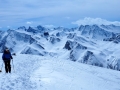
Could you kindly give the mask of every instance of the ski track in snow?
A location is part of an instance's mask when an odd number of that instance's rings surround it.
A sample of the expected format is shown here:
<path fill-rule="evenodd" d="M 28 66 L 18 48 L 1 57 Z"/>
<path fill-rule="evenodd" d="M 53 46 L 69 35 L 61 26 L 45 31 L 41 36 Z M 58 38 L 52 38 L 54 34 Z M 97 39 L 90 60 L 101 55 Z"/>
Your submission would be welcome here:
<path fill-rule="evenodd" d="M 35 55 L 19 55 L 12 57 L 14 58 L 13 63 L 11 61 L 12 69 L 12 73 L 10 74 L 6 74 L 3 66 L 2 73 L 0 73 L 0 90 L 120 90 L 120 86 L 119 88 L 120 82 L 120 72 L 118 71 L 98 67 L 89 65 L 82 64 L 80 63 L 67 60 L 64 60 L 64 58 L 46 57 L 39 56 Z M 0 61 L 0 65 L 2 62 L 3 61 Z M 14 68 L 13 70 L 13 65 L 14 63 Z"/>

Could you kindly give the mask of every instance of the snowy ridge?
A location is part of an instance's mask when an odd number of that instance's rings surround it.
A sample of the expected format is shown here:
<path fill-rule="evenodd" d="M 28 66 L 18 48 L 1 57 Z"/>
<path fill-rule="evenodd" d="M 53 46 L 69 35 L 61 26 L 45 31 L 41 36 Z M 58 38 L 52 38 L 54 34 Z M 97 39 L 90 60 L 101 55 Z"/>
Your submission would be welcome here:
<path fill-rule="evenodd" d="M 18 54 L 17 56 L 13 56 L 14 60 L 12 65 L 12 73 L 10 74 L 5 74 L 4 69 L 1 70 L 4 72 L 0 73 L 0 89 L 3 90 L 45 90 L 97 90 L 119 90 L 120 88 L 119 86 L 120 82 L 120 73 L 117 71 L 108 69 L 104 69 L 102 68 L 89 65 L 82 64 L 77 62 L 70 61 L 65 59 L 67 57 L 65 56 L 59 56 L 53 57 L 47 56 L 29 55 L 24 55 Z M 14 68 L 13 70 L 13 65 L 14 63 Z M 1 61 L 0 61 L 1 64 L 3 62 Z M 66 53 L 67 54 L 68 50 Z"/>

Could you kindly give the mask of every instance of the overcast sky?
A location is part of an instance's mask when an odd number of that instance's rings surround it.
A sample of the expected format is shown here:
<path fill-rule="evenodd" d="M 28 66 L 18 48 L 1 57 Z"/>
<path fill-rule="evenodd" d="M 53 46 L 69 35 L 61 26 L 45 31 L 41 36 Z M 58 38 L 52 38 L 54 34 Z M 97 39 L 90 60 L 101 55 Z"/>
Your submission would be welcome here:
<path fill-rule="evenodd" d="M 81 24 L 85 25 L 86 24 L 113 24 L 120 25 L 120 0 L 0 0 L 0 29 L 12 28 L 16 28 L 20 26 L 34 26 L 41 25 L 51 27 L 63 26 L 64 27 L 73 27 Z"/>

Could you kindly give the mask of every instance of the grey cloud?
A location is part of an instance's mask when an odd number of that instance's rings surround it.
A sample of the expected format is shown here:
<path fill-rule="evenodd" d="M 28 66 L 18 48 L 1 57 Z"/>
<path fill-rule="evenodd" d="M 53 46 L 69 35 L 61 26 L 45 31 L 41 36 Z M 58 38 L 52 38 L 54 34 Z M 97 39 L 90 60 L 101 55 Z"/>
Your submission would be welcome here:
<path fill-rule="evenodd" d="M 120 22 L 118 21 L 109 21 L 104 19 L 98 18 L 94 18 L 86 17 L 86 18 L 78 20 L 74 22 L 71 23 L 73 24 L 77 24 L 78 26 L 81 25 L 94 25 L 95 24 L 100 25 L 105 24 L 103 25 L 108 25 L 112 24 L 120 26 Z"/>
<path fill-rule="evenodd" d="M 85 0 L 0 0 L 0 23 L 1 24 L 3 25 L 3 21 L 1 21 L 2 20 L 6 20 L 6 22 L 11 24 L 13 22 L 14 25 L 14 22 L 24 23 L 28 21 L 25 21 L 25 20 L 33 18 L 38 18 L 47 17 L 48 19 L 53 21 L 48 21 L 52 23 L 60 22 L 64 22 L 66 21 L 61 21 L 60 17 L 70 17 L 70 19 L 61 19 L 64 20 L 69 20 L 69 22 L 69 23 L 73 21 L 70 21 L 70 20 L 77 21 L 78 19 L 82 19 L 85 17 L 98 18 L 102 18 L 110 20 L 115 20 L 115 22 L 118 18 L 120 21 L 120 4 L 119 6 L 120 0 Z M 45 22 L 43 19 L 43 23 L 47 23 L 45 19 Z M 33 21 L 34 23 L 36 22 L 34 21 Z M 51 23 L 47 24 L 49 25 Z M 59 20 L 54 20 L 57 19 Z M 50 16 L 52 17 L 49 17 Z M 56 19 L 53 19 L 54 18 Z M 37 21 L 38 23 L 38 20 Z M 25 22 L 22 22 L 23 21 Z"/>

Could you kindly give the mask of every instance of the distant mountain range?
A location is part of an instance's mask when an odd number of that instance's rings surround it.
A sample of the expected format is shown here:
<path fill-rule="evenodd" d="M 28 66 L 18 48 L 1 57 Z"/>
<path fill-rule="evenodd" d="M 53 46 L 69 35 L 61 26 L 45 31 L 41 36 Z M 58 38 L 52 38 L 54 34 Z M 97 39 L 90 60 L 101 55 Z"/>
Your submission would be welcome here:
<path fill-rule="evenodd" d="M 117 70 L 120 70 L 120 45 L 120 26 L 110 25 L 82 25 L 78 27 L 74 28 L 66 28 L 60 27 L 51 29 L 38 25 L 40 26 L 35 27 L 31 27 L 27 28 L 24 26 L 17 28 L 19 29 L 14 30 L 0 31 L 0 52 L 2 53 L 4 49 L 4 48 L 8 47 L 11 51 L 13 53 L 29 54 L 45 56 L 46 55 L 50 55 L 54 57 L 55 56 L 66 55 L 67 58 L 73 61 L 75 61 L 83 63 L 97 66 L 104 67 Z M 67 55 L 66 53 L 67 51 Z"/>

